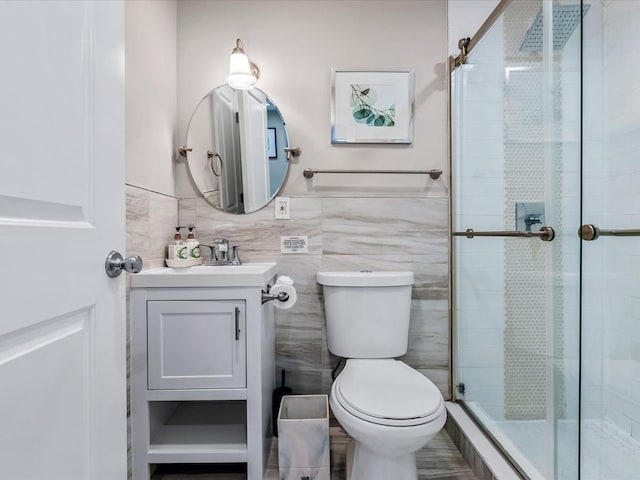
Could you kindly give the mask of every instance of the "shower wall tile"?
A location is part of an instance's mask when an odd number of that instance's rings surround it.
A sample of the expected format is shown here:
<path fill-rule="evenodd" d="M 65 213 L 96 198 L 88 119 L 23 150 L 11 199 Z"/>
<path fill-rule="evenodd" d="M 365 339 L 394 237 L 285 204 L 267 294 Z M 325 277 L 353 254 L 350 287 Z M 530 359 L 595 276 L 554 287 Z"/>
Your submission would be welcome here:
<path fill-rule="evenodd" d="M 468 176 L 470 177 L 462 177 L 456 180 L 459 182 L 458 192 L 456 192 L 456 198 L 461 199 L 467 196 L 498 195 L 498 192 L 504 187 L 504 178 L 502 177 Z M 504 128 L 501 124 L 500 129 Z"/>
<path fill-rule="evenodd" d="M 496 269 L 494 264 L 488 265 L 485 259 L 485 267 L 477 271 L 460 271 L 456 279 L 458 287 L 460 291 L 503 291 L 504 287 L 504 271 L 500 269 Z"/>
<path fill-rule="evenodd" d="M 474 65 L 473 69 L 474 73 L 472 81 L 479 83 L 502 83 L 504 80 L 504 72 L 496 69 L 494 64 L 486 63 L 482 63 L 484 64 Z"/>
<path fill-rule="evenodd" d="M 469 308 L 456 308 L 456 318 L 459 328 L 479 328 L 500 329 L 504 327 L 504 311 L 499 305 L 494 308 L 479 309 Z"/>
<path fill-rule="evenodd" d="M 640 69 L 638 62 L 624 62 L 630 53 L 621 50 L 626 43 L 625 38 L 635 30 L 640 19 L 640 10 L 634 2 L 603 2 L 603 43 L 595 41 L 586 42 L 588 47 L 602 52 L 609 68 L 602 70 L 602 63 L 595 55 L 592 62 L 586 61 L 597 83 L 588 82 L 586 93 L 605 91 L 598 103 L 592 94 L 585 106 L 593 127 L 587 130 L 589 143 L 584 149 L 584 175 L 589 184 L 583 188 L 590 193 L 584 199 L 583 211 L 588 215 L 589 222 L 621 228 L 637 228 L 640 221 L 640 198 L 637 187 L 640 176 L 637 166 L 640 159 L 638 101 L 640 84 L 637 73 Z M 588 303 L 583 310 L 583 336 L 594 356 L 585 359 L 582 371 L 583 399 L 589 405 L 582 410 L 593 418 L 602 418 L 613 424 L 616 428 L 640 439 L 640 377 L 640 331 L 638 327 L 640 299 L 637 270 L 639 258 L 636 241 L 632 240 L 618 239 L 603 243 L 593 242 L 585 252 L 585 268 L 589 270 L 583 282 L 583 301 Z M 637 48 L 631 53 L 637 58 Z"/>
<path fill-rule="evenodd" d="M 482 255 L 479 255 L 475 252 L 470 252 L 466 251 L 456 256 L 456 269 L 458 273 L 467 272 L 475 273 L 480 272 L 486 275 L 492 274 L 495 270 L 495 265 L 501 265 L 504 260 L 504 252 L 495 253 L 487 252 L 482 252 Z"/>
<path fill-rule="evenodd" d="M 458 214 L 467 216 L 476 217 L 482 215 L 494 214 L 499 212 L 503 213 L 504 205 L 503 196 L 498 193 L 492 195 L 482 194 L 484 195 L 465 195 L 464 200 L 465 200 L 458 210 Z"/>
<path fill-rule="evenodd" d="M 469 142 L 473 141 L 475 139 L 481 139 L 486 142 L 490 141 L 491 145 L 501 139 L 503 134 L 504 124 L 503 120 L 495 120 L 489 121 L 473 123 L 471 122 L 465 122 L 470 128 L 469 136 L 467 137 Z M 466 140 L 462 144 L 464 149 L 468 150 L 471 146 Z M 496 158 L 502 158 L 502 152 L 497 152 Z M 492 146 L 491 149 L 496 153 L 496 147 Z"/>
<path fill-rule="evenodd" d="M 504 305 L 504 294 L 499 291 L 484 291 L 476 289 L 471 290 L 457 292 L 459 293 L 457 305 L 458 310 L 471 310 L 476 311 L 494 310 Z M 476 315 L 478 320 L 485 319 L 482 316 Z"/>
<path fill-rule="evenodd" d="M 504 230 L 504 213 L 497 214 L 488 212 L 482 215 L 456 215 L 454 219 L 457 231 L 465 231 L 466 229 L 471 228 L 477 231 L 482 230 Z M 472 243 L 464 242 L 464 252 L 473 252 L 484 251 L 497 253 L 503 251 L 504 247 L 503 243 L 492 241 L 488 238 L 476 238 Z M 465 238 L 461 236 L 461 240 Z"/>
<path fill-rule="evenodd" d="M 196 224 L 198 238 L 202 243 L 219 236 L 226 238 L 233 244 L 241 244 L 240 253 L 244 262 L 277 261 L 280 274 L 293 278 L 298 295 L 297 305 L 288 310 L 276 310 L 276 367 L 287 371 L 287 384 L 297 393 L 329 393 L 332 381 L 331 373 L 340 360 L 328 351 L 320 286 L 316 283 L 316 272 L 323 270 L 410 270 L 415 272 L 409 350 L 402 360 L 424 373 L 449 397 L 449 367 L 448 202 L 447 198 L 361 198 L 343 197 L 335 198 L 291 197 L 291 220 L 274 220 L 273 204 L 249 215 L 232 215 L 219 212 L 200 198 L 180 199 L 179 216 L 181 224 Z M 309 254 L 280 254 L 280 239 L 282 235 L 308 235 Z"/>
<path fill-rule="evenodd" d="M 483 176 L 486 177 L 501 177 L 504 173 L 504 153 L 496 154 L 492 156 L 479 150 L 473 150 L 475 141 L 473 143 L 467 142 L 462 142 L 461 148 L 465 151 L 465 164 L 458 168 L 458 174 L 465 177 Z M 496 143 L 497 144 L 502 140 L 492 140 L 486 144 Z M 488 213 L 496 213 L 494 212 L 485 212 Z"/>
<path fill-rule="evenodd" d="M 489 387 L 498 387 L 502 385 L 504 369 L 503 368 L 491 367 L 480 367 L 472 366 L 470 367 L 462 367 L 459 369 L 466 377 L 467 375 L 471 378 L 475 378 L 475 384 L 481 385 L 485 385 Z M 465 381 L 465 385 L 472 382 L 468 381 Z"/>
<path fill-rule="evenodd" d="M 500 106 L 496 103 L 494 98 L 481 97 L 484 92 L 479 91 L 475 100 L 476 101 L 466 101 L 464 105 L 464 118 L 461 120 L 462 128 L 466 129 L 470 129 L 485 122 L 498 122 L 502 124 L 503 120 L 503 112 Z M 496 85 L 502 85 L 502 83 L 496 83 Z M 469 152 L 473 154 L 475 152 Z"/>
<path fill-rule="evenodd" d="M 502 345 L 504 330 L 503 328 L 486 328 L 466 328 L 458 333 L 458 340 L 460 348 L 463 349 L 476 347 L 481 348 L 500 348 Z"/>
<path fill-rule="evenodd" d="M 461 352 L 459 356 L 460 366 L 469 367 L 475 366 L 476 367 L 480 367 L 491 368 L 504 365 L 503 351 L 500 345 L 500 348 L 481 348 L 477 347 L 469 348 Z"/>
<path fill-rule="evenodd" d="M 502 102 L 504 87 L 503 82 L 491 83 L 484 83 L 471 81 L 466 83 L 463 101 L 476 103 L 487 102 L 491 103 L 493 105 Z M 468 136 L 467 131 L 463 134 L 465 138 L 487 138 L 487 136 L 476 137 L 477 132 L 469 132 L 472 136 Z M 501 130 L 495 138 L 502 139 L 502 131 Z M 493 109 L 497 116 L 498 114 L 498 109 Z M 463 123 L 466 119 L 466 116 L 463 120 Z"/>

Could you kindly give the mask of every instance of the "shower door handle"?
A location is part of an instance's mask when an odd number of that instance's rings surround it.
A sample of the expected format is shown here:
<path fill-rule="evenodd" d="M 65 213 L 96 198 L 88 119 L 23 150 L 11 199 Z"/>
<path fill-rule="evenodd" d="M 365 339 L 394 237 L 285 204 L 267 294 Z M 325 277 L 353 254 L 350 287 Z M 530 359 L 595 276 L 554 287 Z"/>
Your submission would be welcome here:
<path fill-rule="evenodd" d="M 537 231 L 475 231 L 470 228 L 463 232 L 452 232 L 452 236 L 463 236 L 470 239 L 477 237 L 507 237 L 528 238 L 537 237 L 544 241 L 552 241 L 555 237 L 555 232 L 553 228 L 548 226 L 543 226 Z"/>
<path fill-rule="evenodd" d="M 640 236 L 640 229 L 627 229 L 623 230 L 613 229 L 601 229 L 595 225 L 591 224 L 584 224 L 578 229 L 578 234 L 582 240 L 589 241 L 597 240 L 601 236 Z"/>

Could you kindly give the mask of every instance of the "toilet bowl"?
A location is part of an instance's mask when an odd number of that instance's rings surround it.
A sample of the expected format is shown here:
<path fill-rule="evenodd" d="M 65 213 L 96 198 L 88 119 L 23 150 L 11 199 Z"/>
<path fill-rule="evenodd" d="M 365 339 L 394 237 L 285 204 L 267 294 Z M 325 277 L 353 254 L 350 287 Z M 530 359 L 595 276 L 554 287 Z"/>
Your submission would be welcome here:
<path fill-rule="evenodd" d="M 442 428 L 447 417 L 442 396 L 436 386 L 425 377 L 402 362 L 391 359 L 349 359 L 343 371 L 333 383 L 330 396 L 330 404 L 333 414 L 344 429 L 355 441 L 353 467 L 349 479 L 354 480 L 415 480 L 417 476 L 415 452 L 427 444 Z"/>
<path fill-rule="evenodd" d="M 410 312 L 411 288 L 414 278 L 411 272 L 366 272 L 318 272 L 317 281 L 323 288 L 328 346 L 331 352 L 347 359 L 345 367 L 332 384 L 330 399 L 330 406 L 334 416 L 355 442 L 353 468 L 346 474 L 350 480 L 418 480 L 414 453 L 427 444 L 443 427 L 446 419 L 444 401 L 438 388 L 427 378 L 406 364 L 394 358 L 406 353 Z"/>

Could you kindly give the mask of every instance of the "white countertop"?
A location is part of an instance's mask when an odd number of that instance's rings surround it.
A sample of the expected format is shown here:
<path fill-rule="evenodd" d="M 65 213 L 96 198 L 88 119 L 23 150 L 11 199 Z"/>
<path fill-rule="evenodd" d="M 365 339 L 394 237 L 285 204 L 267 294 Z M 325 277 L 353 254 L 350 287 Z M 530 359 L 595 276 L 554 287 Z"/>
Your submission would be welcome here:
<path fill-rule="evenodd" d="M 158 268 L 146 270 L 131 276 L 131 287 L 238 287 L 262 287 L 278 274 L 277 263 L 248 263 L 240 265 L 218 266 L 195 266 L 183 268 Z"/>

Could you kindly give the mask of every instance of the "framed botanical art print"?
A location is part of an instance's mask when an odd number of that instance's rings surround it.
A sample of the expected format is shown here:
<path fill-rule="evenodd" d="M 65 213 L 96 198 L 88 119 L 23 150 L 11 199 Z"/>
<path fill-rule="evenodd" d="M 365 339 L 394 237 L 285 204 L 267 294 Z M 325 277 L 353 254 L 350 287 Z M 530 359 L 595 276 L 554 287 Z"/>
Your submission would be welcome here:
<path fill-rule="evenodd" d="M 333 79 L 332 92 L 332 105 L 331 144 L 349 143 L 413 143 L 414 91 L 414 70 L 333 70 L 332 72 Z"/>

